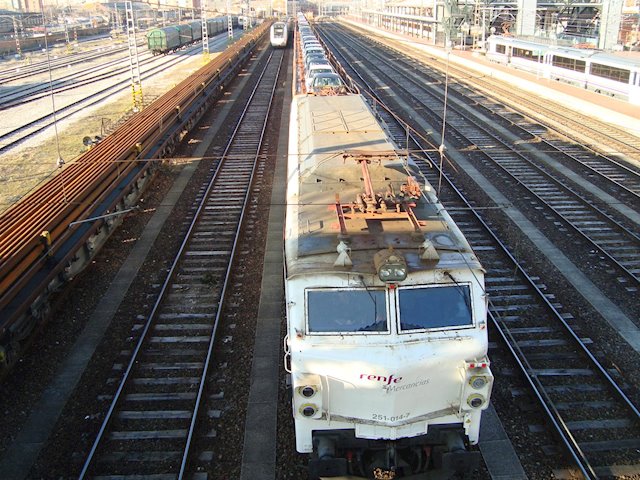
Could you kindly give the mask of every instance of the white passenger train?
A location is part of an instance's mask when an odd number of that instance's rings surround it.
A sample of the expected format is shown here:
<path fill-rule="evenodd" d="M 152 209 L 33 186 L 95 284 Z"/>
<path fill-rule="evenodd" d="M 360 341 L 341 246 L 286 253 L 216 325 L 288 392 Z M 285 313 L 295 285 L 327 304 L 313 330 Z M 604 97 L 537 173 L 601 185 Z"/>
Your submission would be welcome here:
<path fill-rule="evenodd" d="M 488 38 L 487 58 L 491 60 L 535 73 L 545 78 L 564 81 L 593 91 L 618 97 L 634 104 L 640 104 L 640 61 L 620 57 L 593 50 L 544 45 L 521 40 L 511 37 L 493 35 Z"/>
<path fill-rule="evenodd" d="M 288 38 L 288 30 L 287 23 L 283 22 L 276 22 L 271 25 L 270 30 L 270 42 L 273 47 L 283 48 L 287 46 Z"/>
<path fill-rule="evenodd" d="M 461 232 L 409 158 L 393 144 L 361 95 L 301 95 L 294 97 L 291 113 L 285 234 L 287 334 L 285 340 L 285 365 L 291 377 L 293 414 L 298 452 L 310 454 L 309 471 L 311 479 L 350 475 L 354 478 L 399 478 L 435 470 L 444 475 L 475 467 L 480 455 L 466 448 L 478 442 L 481 412 L 488 406 L 493 382 L 487 354 L 487 304 L 482 267 Z"/>

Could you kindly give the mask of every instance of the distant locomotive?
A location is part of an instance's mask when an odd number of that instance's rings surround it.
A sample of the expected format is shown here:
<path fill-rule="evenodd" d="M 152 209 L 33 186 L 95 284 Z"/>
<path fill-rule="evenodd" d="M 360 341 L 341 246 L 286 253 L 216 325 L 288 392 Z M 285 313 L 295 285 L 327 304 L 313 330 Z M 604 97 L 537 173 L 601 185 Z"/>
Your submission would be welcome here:
<path fill-rule="evenodd" d="M 153 29 L 146 34 L 148 48 L 154 55 L 165 54 L 172 52 L 199 41 L 202 39 L 202 21 L 194 21 L 189 23 L 169 26 L 161 28 Z M 228 30 L 228 16 L 209 19 L 207 21 L 207 33 L 210 37 Z M 237 17 L 232 17 L 232 24 L 234 28 L 238 26 L 238 21 Z"/>
<path fill-rule="evenodd" d="M 311 479 L 351 475 L 355 478 L 398 478 L 437 472 L 445 477 L 473 469 L 481 455 L 466 448 L 478 442 L 481 413 L 489 404 L 493 380 L 487 356 L 487 300 L 484 285 L 484 271 L 472 249 L 406 152 L 398 151 L 361 95 L 344 95 L 301 95 L 294 97 L 291 114 L 285 232 L 285 278 L 287 333 L 285 340 L 285 364 L 290 375 L 297 452 L 310 454 L 309 471 Z"/>
<path fill-rule="evenodd" d="M 275 47 L 279 47 L 283 48 L 287 46 L 288 38 L 288 28 L 286 22 L 275 22 L 270 28 L 270 40 L 271 46 Z"/>

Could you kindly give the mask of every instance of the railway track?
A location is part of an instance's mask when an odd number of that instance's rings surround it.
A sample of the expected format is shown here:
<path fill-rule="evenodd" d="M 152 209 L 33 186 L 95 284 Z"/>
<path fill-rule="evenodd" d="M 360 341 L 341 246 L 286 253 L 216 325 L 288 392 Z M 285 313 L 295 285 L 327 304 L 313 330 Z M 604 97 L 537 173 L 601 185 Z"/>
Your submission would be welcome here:
<path fill-rule="evenodd" d="M 53 89 L 53 94 L 56 95 L 72 90 L 80 86 L 106 78 L 110 77 L 122 72 L 125 67 L 128 68 L 128 58 L 122 57 L 107 62 L 103 62 L 97 67 L 94 65 L 80 70 L 76 70 L 72 73 L 55 78 L 50 86 L 49 81 L 43 82 L 39 82 L 35 84 L 31 83 L 5 87 L 5 91 L 0 96 L 0 110 L 4 110 L 39 100 L 44 97 L 51 95 L 51 89 Z M 118 67 L 119 64 L 123 64 L 119 70 L 114 70 L 110 67 Z M 142 64 L 149 62 L 149 57 L 141 61 Z M 107 70 L 98 74 L 97 68 Z M 32 83 L 34 80 L 34 75 L 28 75 Z"/>
<path fill-rule="evenodd" d="M 611 163 L 611 156 L 621 155 L 634 160 L 640 160 L 640 139 L 624 130 L 615 126 L 596 120 L 592 117 L 583 115 L 578 112 L 561 108 L 553 101 L 538 97 L 533 100 L 531 95 L 525 95 L 505 86 L 504 82 L 493 79 L 482 78 L 482 80 L 473 82 L 473 87 L 479 87 L 484 94 L 490 93 L 491 98 L 507 100 L 516 104 L 526 113 L 535 115 L 536 121 L 554 131 L 561 131 L 576 132 L 580 135 L 566 135 L 575 143 L 589 147 L 604 154 L 607 160 Z M 463 69 L 456 69 L 458 73 L 463 74 Z M 603 151 L 603 145 L 608 147 Z"/>
<path fill-rule="evenodd" d="M 284 54 L 282 50 L 273 52 L 266 65 L 227 147 L 217 163 L 187 234 L 163 285 L 124 374 L 80 477 L 134 474 L 139 475 L 168 475 L 167 478 L 180 478 L 197 468 L 198 461 L 191 456 L 192 445 L 205 400 L 204 394 L 226 294 L 245 213 L 250 202 L 250 193 L 256 166 L 263 147 L 263 138 Z"/>
<path fill-rule="evenodd" d="M 25 121 L 15 128 L 7 130 L 0 134 L 0 153 L 7 152 L 38 134 L 52 127 L 55 123 L 69 120 L 86 109 L 100 104 L 114 95 L 127 90 L 131 88 L 131 82 L 128 74 L 129 70 L 128 58 L 126 58 L 126 65 L 116 71 L 109 72 L 80 81 L 74 80 L 71 86 L 55 87 L 54 93 L 61 93 L 81 95 L 80 99 L 57 107 L 54 120 L 54 114 L 47 109 L 47 113 Z M 175 55 L 173 56 L 155 57 L 149 56 L 141 61 L 141 66 L 147 67 L 141 74 L 141 80 L 146 80 L 189 59 L 189 55 Z M 78 94 L 76 88 L 98 82 L 104 82 L 110 79 L 115 79 L 113 83 L 105 84 L 92 91 L 86 89 L 86 93 Z M 8 115 L 13 107 L 22 107 L 27 101 L 6 104 Z M 200 46 L 191 46 L 183 52 L 194 53 L 199 51 Z M 52 93 L 44 92 L 33 99 L 38 100 L 46 99 Z M 227 41 L 221 37 L 217 39 L 212 37 L 212 41 Z"/>
<path fill-rule="evenodd" d="M 458 191 L 459 200 L 452 200 L 453 194 L 441 190 L 441 197 L 446 199 L 447 210 L 462 230 L 483 265 L 487 266 L 486 287 L 490 299 L 489 316 L 527 379 L 535 395 L 571 456 L 586 478 L 600 478 L 633 472 L 640 468 L 640 457 L 638 453 L 640 418 L 638 409 L 623 391 L 624 385 L 620 385 L 590 351 L 573 322 L 573 315 L 556 302 L 553 296 L 539 280 L 531 276 L 516 260 L 476 209 Z M 440 180 L 439 172 L 423 165 L 421 170 L 433 185 Z M 437 160 L 431 152 L 424 152 L 434 165 Z M 403 131 L 396 132 L 396 139 L 401 141 Z M 448 190 L 455 189 L 447 178 Z"/>
<path fill-rule="evenodd" d="M 422 69 L 426 66 L 437 70 L 443 73 L 448 70 L 451 74 L 455 74 L 461 83 L 469 86 L 484 97 L 482 103 L 492 102 L 502 104 L 509 101 L 509 107 L 516 109 L 526 116 L 534 118 L 536 122 L 555 132 L 563 132 L 572 142 L 592 149 L 605 156 L 606 161 L 610 155 L 627 157 L 636 161 L 640 160 L 640 138 L 620 128 L 575 111 L 563 107 L 553 100 L 531 95 L 530 93 L 516 89 L 506 82 L 486 76 L 470 75 L 468 69 L 430 56 L 422 51 L 404 45 L 403 48 L 410 48 L 412 61 Z M 377 36 L 376 42 L 391 49 L 389 58 L 397 58 L 404 55 L 391 46 L 392 42 L 381 36 Z M 351 27 L 355 29 L 365 34 L 363 30 Z"/>
<path fill-rule="evenodd" d="M 541 152 L 527 143 L 536 139 L 521 139 L 520 132 L 489 127 L 499 115 L 482 114 L 468 107 L 469 99 L 452 95 L 453 87 L 448 85 L 449 94 L 446 112 L 446 135 L 449 143 L 465 153 L 467 157 L 490 177 L 510 177 L 510 186 L 505 194 L 515 198 L 530 197 L 535 209 L 547 209 L 537 222 L 549 224 L 548 229 L 562 228 L 565 235 L 570 232 L 592 252 L 591 260 L 598 262 L 603 271 L 615 269 L 615 281 L 634 289 L 640 288 L 640 234 L 637 223 L 640 198 L 636 191 L 628 208 L 617 210 L 617 199 L 611 198 L 611 205 L 603 204 L 579 183 L 574 185 L 574 178 L 562 178 L 552 166 L 557 155 L 564 159 L 565 151 L 559 150 Z M 387 84 L 392 86 L 395 93 L 413 104 L 415 109 L 423 113 L 423 118 L 432 125 L 442 125 L 443 111 L 445 85 L 437 89 L 425 80 L 425 72 L 415 72 L 415 66 L 405 66 L 403 57 L 392 65 L 388 61 L 388 55 L 377 52 L 360 39 L 341 37 L 337 44 L 348 45 L 357 44 L 359 48 L 347 53 L 350 61 L 356 61 Z M 629 182 L 637 182 L 639 177 L 637 173 L 628 170 Z M 366 55 L 356 57 L 353 51 L 367 51 Z M 588 270 L 592 266 L 584 264 L 583 269 Z M 433 78 L 431 82 L 439 82 L 441 78 Z M 600 258 L 593 259 L 596 251 Z M 541 156 L 549 159 L 541 161 Z"/>
<path fill-rule="evenodd" d="M 120 73 L 129 73 L 129 63 L 128 48 L 112 46 L 111 50 L 103 47 L 81 54 L 74 54 L 68 57 L 53 59 L 51 68 L 44 62 L 4 71 L 0 71 L 0 85 L 11 84 L 26 78 L 31 80 L 30 84 L 7 85 L 4 91 L 0 92 L 0 111 L 9 108 L 34 101 L 47 96 L 51 95 L 51 89 L 47 73 L 62 69 L 68 69 L 74 65 L 84 66 L 88 62 L 100 59 L 100 65 L 92 65 L 85 68 L 74 68 L 73 73 L 63 74 L 53 80 L 53 93 L 57 94 L 65 92 L 86 84 L 114 76 Z M 155 64 L 158 59 L 147 50 L 146 42 L 137 42 L 140 65 Z M 186 47 L 180 52 L 190 54 L 201 50 L 201 42 Z M 33 77 L 39 75 L 47 75 L 45 81 L 33 83 Z M 118 56 L 120 57 L 104 62 L 105 56 Z M 210 43 L 215 42 L 217 36 L 211 36 Z M 218 40 L 228 37 L 219 34 Z M 215 47 L 211 43 L 210 48 Z"/>
<path fill-rule="evenodd" d="M 630 284 L 638 286 L 640 282 L 640 239 L 638 229 L 631 221 L 625 225 L 622 220 L 615 219 L 615 212 L 606 212 L 597 206 L 593 199 L 589 199 L 571 185 L 569 181 L 562 181 L 556 177 L 555 172 L 547 165 L 538 161 L 539 150 L 513 149 L 513 138 L 490 130 L 485 127 L 487 123 L 481 118 L 469 113 L 464 105 L 458 104 L 452 109 L 451 97 L 448 104 L 447 122 L 456 137 L 470 141 L 471 145 L 465 148 L 475 149 L 467 154 L 474 163 L 487 163 L 496 175 L 509 176 L 513 184 L 524 187 L 525 193 L 542 205 L 559 220 L 567 230 L 571 229 L 588 242 L 590 248 L 596 249 L 614 265 Z M 437 103 L 426 103 L 423 95 L 421 99 L 428 107 L 436 107 Z M 634 200 L 640 201 L 639 194 L 635 193 Z M 634 174 L 630 181 L 635 181 L 639 178 Z"/>
<path fill-rule="evenodd" d="M 118 47 L 114 45 L 107 53 L 105 47 L 98 47 L 86 52 L 78 53 L 47 59 L 33 63 L 27 64 L 18 64 L 14 67 L 0 70 L 0 85 L 4 85 L 35 76 L 41 74 L 46 74 L 50 71 L 55 71 L 61 69 L 66 69 L 72 65 L 83 64 L 86 62 L 102 58 L 107 54 L 111 54 L 124 53 L 128 52 L 128 47 Z M 137 42 L 139 47 L 143 46 L 145 42 Z"/>
<path fill-rule="evenodd" d="M 566 136 L 564 130 L 551 129 L 542 121 L 524 116 L 505 103 L 493 101 L 477 91 L 461 83 L 456 83 L 455 89 L 464 93 L 466 97 L 474 100 L 476 106 L 485 108 L 489 111 L 498 113 L 502 125 L 514 125 L 524 132 L 524 137 L 536 141 L 539 149 L 563 152 L 563 156 L 557 156 L 555 160 L 569 168 L 581 170 L 581 176 L 587 177 L 605 191 L 628 205 L 637 205 L 640 193 L 640 166 L 624 161 L 627 155 L 623 152 L 604 154 L 595 145 L 590 149 L 582 144 Z M 518 101 L 516 96 L 512 101 Z"/>
<path fill-rule="evenodd" d="M 485 279 L 490 300 L 489 315 L 516 362 L 570 457 L 586 478 L 599 478 L 636 473 L 640 467 L 640 435 L 640 413 L 625 391 L 628 386 L 615 380 L 613 375 L 589 350 L 588 343 L 580 335 L 572 313 L 563 308 L 540 280 L 527 273 L 527 269 L 517 261 L 495 231 L 496 227 L 484 219 L 483 208 L 478 208 L 455 186 L 447 174 L 439 170 L 440 158 L 436 147 L 407 132 L 411 131 L 384 108 L 378 109 L 398 144 L 417 151 L 427 160 L 420 163 L 420 170 L 433 186 L 439 185 L 439 197 L 463 232 L 488 272 Z M 356 65 L 358 70 L 348 69 L 353 77 L 360 77 L 363 92 L 388 92 L 388 88 L 377 88 L 373 80 L 364 77 L 372 73 L 370 69 L 360 74 L 364 61 L 342 56 L 344 64 Z M 322 29 L 336 52 L 346 53 L 336 45 L 354 45 L 354 38 L 334 40 L 335 31 Z M 422 138 L 426 138 L 427 132 L 422 131 Z M 381 93 L 379 101 L 386 101 Z"/>

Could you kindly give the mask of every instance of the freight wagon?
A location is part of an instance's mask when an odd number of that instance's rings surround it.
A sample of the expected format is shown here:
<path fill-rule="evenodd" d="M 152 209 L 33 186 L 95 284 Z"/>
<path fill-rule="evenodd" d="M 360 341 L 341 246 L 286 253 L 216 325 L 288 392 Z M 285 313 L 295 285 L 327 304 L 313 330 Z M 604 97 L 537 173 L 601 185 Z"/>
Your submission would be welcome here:
<path fill-rule="evenodd" d="M 170 53 L 191 44 L 202 40 L 202 25 L 201 21 L 194 21 L 186 24 L 181 24 L 164 27 L 151 30 L 146 34 L 148 49 L 155 55 Z M 207 20 L 207 32 L 209 36 L 213 36 L 227 30 L 228 26 L 228 21 L 227 17 L 219 17 Z M 237 17 L 232 17 L 232 26 L 237 27 Z"/>

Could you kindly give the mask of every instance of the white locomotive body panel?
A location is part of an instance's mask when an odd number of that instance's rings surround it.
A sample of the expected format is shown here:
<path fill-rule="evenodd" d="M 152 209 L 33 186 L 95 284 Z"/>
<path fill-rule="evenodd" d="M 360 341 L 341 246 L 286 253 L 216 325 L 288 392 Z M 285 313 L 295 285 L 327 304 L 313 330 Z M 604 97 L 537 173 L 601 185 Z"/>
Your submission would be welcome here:
<path fill-rule="evenodd" d="M 351 432 L 352 441 L 426 438 L 433 426 L 456 429 L 472 445 L 478 440 L 481 411 L 488 406 L 493 378 L 488 365 L 484 272 L 468 243 L 411 161 L 396 150 L 361 95 L 294 97 L 291 116 L 285 234 L 287 324 L 286 354 L 292 377 L 294 415 L 298 452 L 316 452 L 319 432 Z"/>

